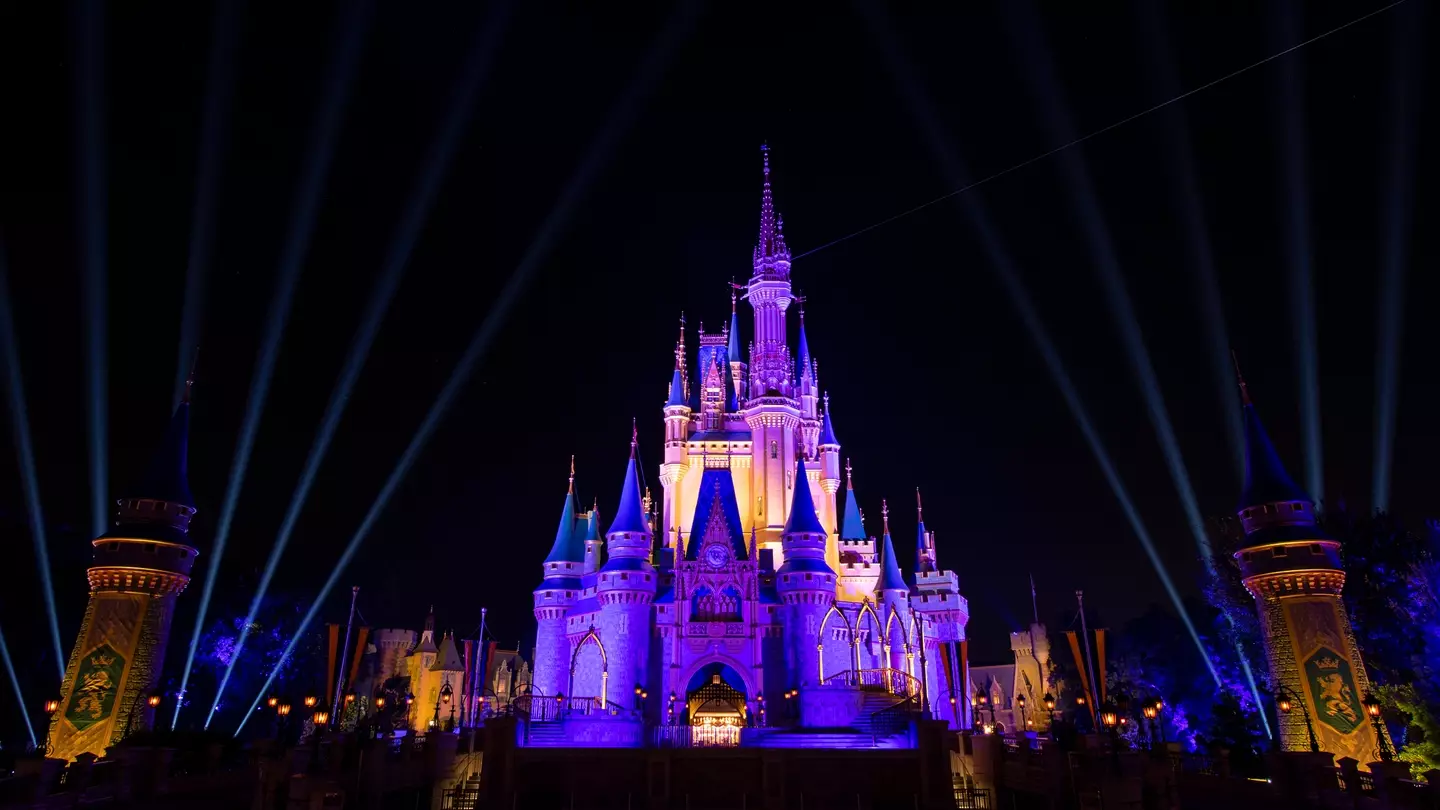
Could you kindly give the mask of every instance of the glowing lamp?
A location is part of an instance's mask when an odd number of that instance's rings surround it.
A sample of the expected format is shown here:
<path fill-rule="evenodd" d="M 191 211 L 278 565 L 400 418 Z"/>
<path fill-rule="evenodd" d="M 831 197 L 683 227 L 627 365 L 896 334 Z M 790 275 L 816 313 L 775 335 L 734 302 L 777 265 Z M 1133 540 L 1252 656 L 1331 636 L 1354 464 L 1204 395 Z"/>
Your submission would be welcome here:
<path fill-rule="evenodd" d="M 440 696 L 442 703 L 449 704 L 453 693 L 453 689 L 448 682 L 441 687 Z"/>
<path fill-rule="evenodd" d="M 318 701 L 316 697 L 312 696 L 306 696 L 303 701 L 305 708 L 313 708 Z"/>
<path fill-rule="evenodd" d="M 352 704 L 356 700 L 356 696 L 354 692 L 348 692 L 345 696 L 345 703 Z"/>
<path fill-rule="evenodd" d="M 976 701 L 977 705 L 981 706 L 985 706 L 988 702 L 988 698 L 984 692 L 977 692 L 976 697 Z"/>
<path fill-rule="evenodd" d="M 763 705 L 765 701 L 763 694 L 757 694 L 757 702 Z"/>
<path fill-rule="evenodd" d="M 315 726 L 323 726 L 329 723 L 329 713 L 323 710 L 318 710 L 313 713 L 312 720 Z"/>
<path fill-rule="evenodd" d="M 954 706 L 957 702 L 955 697 L 952 694 L 949 698 L 949 702 L 951 706 Z"/>
<path fill-rule="evenodd" d="M 643 700 L 647 700 L 648 698 L 648 692 L 643 690 L 640 694 L 641 699 Z"/>
<path fill-rule="evenodd" d="M 634 693 L 637 697 L 642 695 L 642 687 L 638 685 L 634 689 Z"/>
<path fill-rule="evenodd" d="M 1289 713 L 1293 707 L 1292 701 L 1286 696 L 1282 696 L 1277 699 L 1277 708 L 1283 713 Z"/>
<path fill-rule="evenodd" d="M 275 708 L 278 704 L 278 698 L 274 696 L 270 696 L 267 700 L 267 706 L 270 708 Z"/>
<path fill-rule="evenodd" d="M 385 697 L 377 697 L 375 701 L 375 705 L 377 709 L 383 709 L 386 703 Z"/>
<path fill-rule="evenodd" d="M 672 691 L 669 695 L 669 701 L 673 704 L 676 699 L 676 694 Z"/>
<path fill-rule="evenodd" d="M 1082 706 L 1086 705 L 1086 698 L 1082 695 L 1077 695 L 1075 699 L 1076 706 Z"/>
<path fill-rule="evenodd" d="M 1026 699 L 1025 695 L 1021 694 L 1016 697 L 1016 702 L 1022 710 L 1026 705 Z"/>
<path fill-rule="evenodd" d="M 150 708 L 156 708 L 161 704 L 162 698 L 159 694 L 152 694 L 147 699 L 147 703 Z"/>
<path fill-rule="evenodd" d="M 276 708 L 278 716 L 285 717 L 289 715 L 291 711 L 291 705 L 287 703 L 280 703 Z"/>
<path fill-rule="evenodd" d="M 407 707 L 412 704 L 415 698 L 413 694 L 407 693 L 404 698 L 404 702 L 406 703 Z"/>
<path fill-rule="evenodd" d="M 1145 718 L 1153 720 L 1158 716 L 1158 710 L 1154 704 L 1150 704 L 1143 707 L 1142 712 Z"/>
<path fill-rule="evenodd" d="M 990 735 L 994 733 L 994 725 L 986 723 L 988 724 L 984 724 L 982 730 L 985 735 Z"/>
<path fill-rule="evenodd" d="M 1117 725 L 1119 721 L 1119 714 L 1111 707 L 1107 707 L 1102 710 L 1100 715 L 1102 724 L 1109 727 L 1113 727 Z"/>
<path fill-rule="evenodd" d="M 1047 692 L 1043 696 L 1042 701 L 1047 711 L 1053 711 L 1056 705 L 1056 701 L 1053 695 Z"/>
<path fill-rule="evenodd" d="M 1119 716 L 1119 725 L 1124 726 L 1128 724 L 1128 717 L 1124 716 Z"/>
<path fill-rule="evenodd" d="M 1381 704 L 1378 698 L 1372 693 L 1367 693 L 1361 702 L 1370 718 L 1378 718 L 1381 713 Z"/>
<path fill-rule="evenodd" d="M 1153 704 L 1157 712 L 1164 710 L 1164 704 L 1162 699 L 1158 697 L 1153 698 Z"/>
<path fill-rule="evenodd" d="M 59 700 L 53 699 L 45 701 L 44 709 L 47 714 L 54 714 L 58 709 L 60 704 Z"/>
<path fill-rule="evenodd" d="M 555 698 L 557 705 L 563 705 L 564 697 L 563 693 L 559 693 L 561 694 L 557 694 Z"/>

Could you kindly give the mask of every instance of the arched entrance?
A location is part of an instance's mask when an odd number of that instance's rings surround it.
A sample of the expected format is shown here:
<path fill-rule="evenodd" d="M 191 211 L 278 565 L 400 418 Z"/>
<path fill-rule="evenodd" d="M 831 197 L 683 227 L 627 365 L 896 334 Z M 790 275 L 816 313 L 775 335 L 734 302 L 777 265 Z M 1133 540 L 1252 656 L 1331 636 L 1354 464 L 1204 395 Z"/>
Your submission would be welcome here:
<path fill-rule="evenodd" d="M 739 745 L 742 729 L 749 724 L 745 679 L 735 670 L 726 664 L 715 662 L 698 668 L 687 685 L 685 697 L 685 719 L 691 727 L 690 744 L 699 747 L 731 747 Z"/>

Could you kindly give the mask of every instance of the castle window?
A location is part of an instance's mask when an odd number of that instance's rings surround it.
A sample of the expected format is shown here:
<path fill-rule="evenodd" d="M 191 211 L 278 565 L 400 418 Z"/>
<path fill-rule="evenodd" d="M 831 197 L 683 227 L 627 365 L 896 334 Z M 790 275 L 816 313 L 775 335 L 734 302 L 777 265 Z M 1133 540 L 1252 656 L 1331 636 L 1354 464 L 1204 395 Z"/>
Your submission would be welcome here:
<path fill-rule="evenodd" d="M 1311 544 L 1309 548 L 1312 555 L 1319 555 L 1323 554 L 1322 547 L 1318 544 Z"/>
<path fill-rule="evenodd" d="M 805 579 L 808 581 L 813 580 L 813 574 L 809 573 L 805 573 Z"/>
<path fill-rule="evenodd" d="M 1273 556 L 1278 558 L 1288 556 L 1288 550 L 1284 547 L 1278 547 L 1272 550 Z"/>
<path fill-rule="evenodd" d="M 774 441 L 771 441 L 770 446 L 770 457 L 774 459 L 778 458 L 778 443 Z"/>

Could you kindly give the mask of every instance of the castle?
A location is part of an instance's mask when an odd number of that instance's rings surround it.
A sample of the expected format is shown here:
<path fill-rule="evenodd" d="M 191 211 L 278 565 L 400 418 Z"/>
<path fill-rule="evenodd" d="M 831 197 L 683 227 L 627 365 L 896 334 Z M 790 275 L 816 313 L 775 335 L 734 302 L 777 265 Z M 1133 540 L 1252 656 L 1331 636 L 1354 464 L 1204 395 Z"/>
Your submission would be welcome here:
<path fill-rule="evenodd" d="M 657 503 L 642 491 L 634 431 L 616 513 L 601 541 L 595 509 L 582 519 L 576 515 L 573 465 L 559 525 L 533 598 L 537 629 L 530 717 L 557 721 L 567 744 L 638 745 L 644 725 L 732 730 L 791 727 L 864 730 L 880 713 L 928 710 L 961 728 L 969 718 L 964 646 L 968 609 L 953 571 L 942 570 L 917 497 L 916 543 L 905 565 L 915 572 L 908 582 L 892 536 L 888 506 L 883 501 L 880 539 L 867 535 L 848 463 L 841 467 L 841 448 L 805 330 L 803 304 L 792 291 L 791 255 L 773 199 L 768 149 L 764 153 L 759 236 L 744 297 L 753 311 L 753 338 L 743 354 L 739 310 L 732 290 L 730 323 L 718 333 L 700 333 L 692 367 L 683 319 L 666 401 L 663 406 L 664 454 L 658 475 L 664 491 Z M 801 303 L 796 334 L 789 332 L 786 313 Z"/>

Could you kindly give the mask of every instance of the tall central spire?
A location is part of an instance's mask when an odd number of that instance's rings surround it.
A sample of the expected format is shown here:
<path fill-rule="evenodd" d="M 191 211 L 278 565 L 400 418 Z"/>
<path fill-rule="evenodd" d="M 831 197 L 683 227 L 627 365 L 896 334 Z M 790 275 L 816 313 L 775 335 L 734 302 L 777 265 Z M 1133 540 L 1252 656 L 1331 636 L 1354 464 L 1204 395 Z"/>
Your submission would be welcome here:
<path fill-rule="evenodd" d="M 755 275 L 759 276 L 769 273 L 788 278 L 791 255 L 783 235 L 783 219 L 775 210 L 771 182 L 768 144 L 761 144 L 763 179 L 761 214 L 759 236 L 754 252 Z"/>

